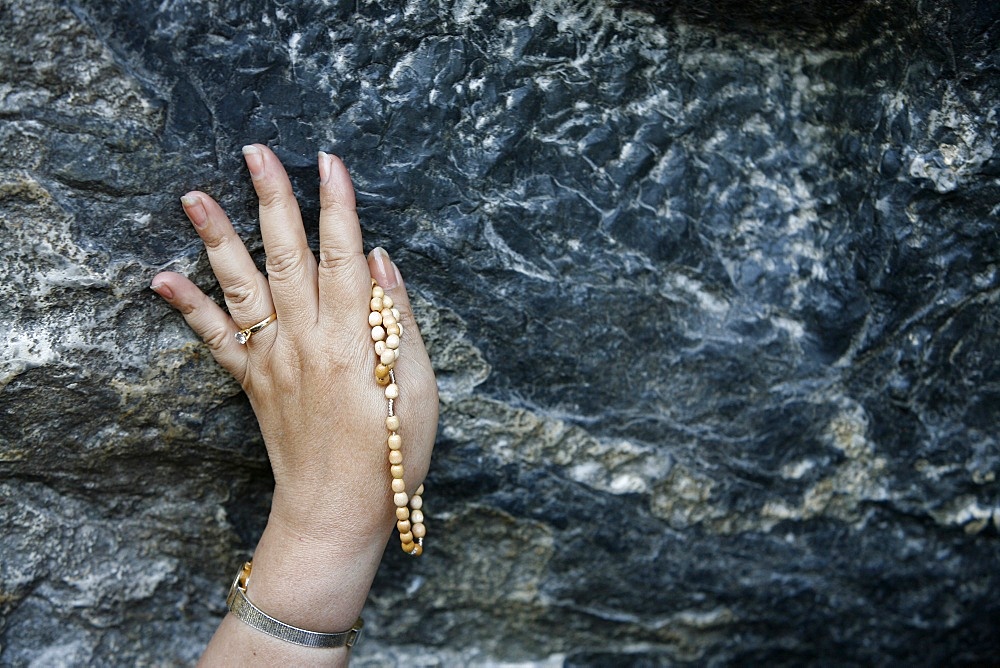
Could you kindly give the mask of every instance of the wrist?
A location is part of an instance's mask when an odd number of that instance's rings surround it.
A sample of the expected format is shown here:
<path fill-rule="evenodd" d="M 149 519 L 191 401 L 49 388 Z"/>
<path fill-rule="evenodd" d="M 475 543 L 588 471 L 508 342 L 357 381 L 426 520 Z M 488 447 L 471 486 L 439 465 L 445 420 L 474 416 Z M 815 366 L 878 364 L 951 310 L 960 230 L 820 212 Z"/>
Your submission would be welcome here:
<path fill-rule="evenodd" d="M 270 520 L 254 553 L 252 577 L 246 593 L 261 610 L 287 624 L 319 632 L 339 632 L 348 629 L 361 614 L 385 547 L 389 531 L 383 532 L 381 536 L 356 536 L 350 541 L 316 541 Z"/>

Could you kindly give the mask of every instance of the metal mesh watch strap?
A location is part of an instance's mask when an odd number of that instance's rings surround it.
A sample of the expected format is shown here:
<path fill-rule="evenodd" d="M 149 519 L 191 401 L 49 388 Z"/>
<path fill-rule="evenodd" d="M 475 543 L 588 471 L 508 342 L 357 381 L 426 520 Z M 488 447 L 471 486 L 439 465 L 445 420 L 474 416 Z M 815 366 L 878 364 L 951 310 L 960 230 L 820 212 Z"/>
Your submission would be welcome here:
<path fill-rule="evenodd" d="M 246 596 L 246 590 L 252 567 L 252 561 L 247 561 L 240 569 L 231 587 L 227 600 L 227 607 L 236 617 L 249 626 L 278 639 L 308 647 L 327 648 L 353 647 L 360 638 L 363 621 L 360 617 L 348 631 L 337 633 L 320 633 L 310 631 L 286 624 L 268 615 L 255 606 Z"/>

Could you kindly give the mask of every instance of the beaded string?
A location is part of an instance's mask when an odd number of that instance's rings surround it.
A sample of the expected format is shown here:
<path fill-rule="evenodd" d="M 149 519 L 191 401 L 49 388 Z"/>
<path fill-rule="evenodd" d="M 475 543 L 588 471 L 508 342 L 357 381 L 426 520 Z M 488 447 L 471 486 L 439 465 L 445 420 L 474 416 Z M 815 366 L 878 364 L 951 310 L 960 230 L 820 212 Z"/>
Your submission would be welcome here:
<path fill-rule="evenodd" d="M 408 496 L 405 489 L 403 459 L 401 450 L 400 421 L 395 412 L 395 402 L 399 395 L 394 372 L 395 363 L 399 356 L 399 348 L 403 332 L 398 309 L 394 307 L 392 298 L 372 279 L 369 322 L 377 360 L 375 371 L 376 382 L 384 389 L 388 410 L 385 422 L 388 433 L 389 461 L 392 479 L 391 488 L 396 509 L 397 527 L 403 551 L 418 557 L 423 551 L 423 539 L 426 533 L 422 504 L 423 485 L 419 486 L 413 496 Z"/>

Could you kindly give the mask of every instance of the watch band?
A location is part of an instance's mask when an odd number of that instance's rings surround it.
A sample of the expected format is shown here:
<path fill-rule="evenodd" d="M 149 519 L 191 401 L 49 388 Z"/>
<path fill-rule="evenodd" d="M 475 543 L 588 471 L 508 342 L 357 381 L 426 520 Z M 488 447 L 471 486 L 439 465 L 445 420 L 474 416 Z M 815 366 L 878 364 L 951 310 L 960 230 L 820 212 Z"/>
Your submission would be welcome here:
<path fill-rule="evenodd" d="M 252 560 L 246 562 L 240 569 L 230 589 L 227 599 L 227 607 L 236 617 L 249 626 L 278 639 L 304 646 L 322 648 L 335 648 L 346 647 L 350 649 L 359 641 L 364 621 L 360 617 L 348 631 L 337 633 L 322 633 L 310 631 L 286 624 L 268 615 L 255 606 L 245 595 L 252 567 Z"/>

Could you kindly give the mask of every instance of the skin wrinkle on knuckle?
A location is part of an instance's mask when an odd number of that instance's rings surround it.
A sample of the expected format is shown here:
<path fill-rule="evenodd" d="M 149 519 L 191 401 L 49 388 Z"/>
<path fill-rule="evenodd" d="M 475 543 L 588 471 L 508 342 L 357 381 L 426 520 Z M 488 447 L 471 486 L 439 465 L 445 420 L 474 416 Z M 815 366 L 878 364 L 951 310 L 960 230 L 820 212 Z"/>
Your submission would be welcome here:
<path fill-rule="evenodd" d="M 259 189 L 258 196 L 259 207 L 271 211 L 283 211 L 288 210 L 290 202 L 294 202 L 294 196 L 290 186 L 280 185 L 267 185 Z"/>
<path fill-rule="evenodd" d="M 223 291 L 226 302 L 232 307 L 248 305 L 254 305 L 260 300 L 257 287 L 252 281 L 243 281 L 223 288 Z"/>
<path fill-rule="evenodd" d="M 228 340 L 229 333 L 224 327 L 214 326 L 202 332 L 202 338 L 206 345 L 213 351 L 221 351 Z"/>
<path fill-rule="evenodd" d="M 307 264 L 307 256 L 303 250 L 294 248 L 279 248 L 268 253 L 266 263 L 268 277 L 280 280 L 301 275 Z"/>
<path fill-rule="evenodd" d="M 347 254 L 337 251 L 329 249 L 321 249 L 319 265 L 324 271 L 339 271 L 348 267 L 356 258 L 356 254 L 351 253 Z"/>

